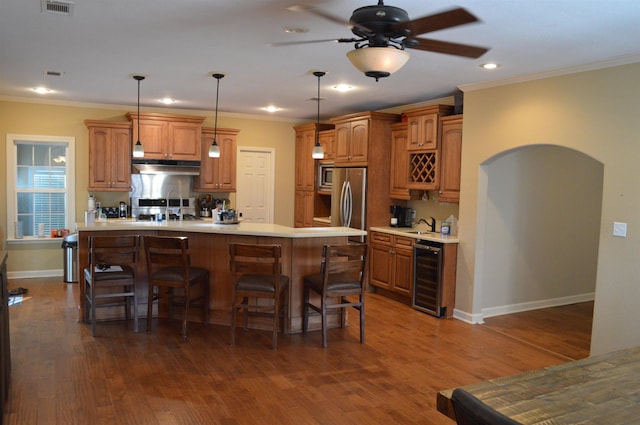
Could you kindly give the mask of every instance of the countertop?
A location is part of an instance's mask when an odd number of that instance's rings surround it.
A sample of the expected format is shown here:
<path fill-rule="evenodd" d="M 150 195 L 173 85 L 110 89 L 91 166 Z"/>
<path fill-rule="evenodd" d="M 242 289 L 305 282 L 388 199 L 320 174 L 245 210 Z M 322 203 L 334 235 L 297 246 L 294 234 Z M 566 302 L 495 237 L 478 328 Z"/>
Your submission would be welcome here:
<path fill-rule="evenodd" d="M 317 227 L 295 228 L 273 224 L 242 222 L 235 224 L 218 224 L 210 220 L 165 221 L 160 222 L 113 219 L 107 219 L 88 224 L 81 222 L 76 224 L 77 232 L 88 231 L 133 230 L 159 230 L 184 232 L 261 236 L 267 236 L 293 238 L 333 237 L 340 236 L 365 236 L 368 232 L 345 227 Z"/>
<path fill-rule="evenodd" d="M 422 240 L 425 240 L 442 243 L 459 243 L 459 240 L 457 236 L 443 236 L 438 232 L 430 232 L 421 227 L 417 226 L 414 228 L 384 227 L 372 227 L 368 230 L 380 232 Z M 422 232 L 419 234 L 410 232 Z"/>

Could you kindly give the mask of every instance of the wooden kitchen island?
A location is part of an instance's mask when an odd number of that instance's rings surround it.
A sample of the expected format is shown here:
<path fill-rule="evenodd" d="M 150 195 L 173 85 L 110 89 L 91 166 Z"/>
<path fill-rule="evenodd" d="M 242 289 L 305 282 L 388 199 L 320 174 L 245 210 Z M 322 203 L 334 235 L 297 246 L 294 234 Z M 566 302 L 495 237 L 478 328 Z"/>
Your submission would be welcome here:
<path fill-rule="evenodd" d="M 78 238 L 79 298 L 79 320 L 84 321 L 84 287 L 82 270 L 88 266 L 88 238 L 93 235 L 129 235 L 188 236 L 192 265 L 207 268 L 211 273 L 210 299 L 209 303 L 211 323 L 229 325 L 233 291 L 229 262 L 228 244 L 232 242 L 249 243 L 280 244 L 282 248 L 282 273 L 290 277 L 289 300 L 289 322 L 285 324 L 285 333 L 298 333 L 302 331 L 303 279 L 305 275 L 318 272 L 322 258 L 322 248 L 324 244 L 336 244 L 347 243 L 349 237 L 366 235 L 365 231 L 342 227 L 295 228 L 273 224 L 245 223 L 230 225 L 215 224 L 211 220 L 147 222 L 113 219 L 89 224 L 77 223 Z M 145 317 L 147 298 L 146 265 L 143 246 L 139 263 L 137 289 L 139 304 L 139 315 Z M 121 318 L 122 309 L 107 311 L 98 318 Z M 320 329 L 320 320 L 310 320 L 310 329 Z M 197 315 L 192 320 L 197 321 Z"/>

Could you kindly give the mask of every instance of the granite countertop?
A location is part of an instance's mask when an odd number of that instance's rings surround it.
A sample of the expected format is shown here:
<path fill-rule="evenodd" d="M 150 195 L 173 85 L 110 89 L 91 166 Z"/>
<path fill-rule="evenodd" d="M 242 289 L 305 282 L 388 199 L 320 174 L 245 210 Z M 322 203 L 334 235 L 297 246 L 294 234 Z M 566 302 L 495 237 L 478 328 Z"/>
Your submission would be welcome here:
<path fill-rule="evenodd" d="M 88 231 L 133 230 L 158 230 L 184 232 L 262 236 L 267 236 L 291 238 L 358 236 L 365 236 L 368 232 L 345 227 L 318 227 L 296 228 L 274 224 L 243 222 L 236 224 L 219 224 L 210 220 L 164 221 L 160 222 L 112 219 L 107 219 L 88 224 L 81 222 L 76 224 L 77 232 Z"/>
<path fill-rule="evenodd" d="M 443 236 L 438 232 L 430 232 L 428 229 L 418 226 L 414 228 L 386 227 L 371 227 L 369 230 L 401 236 L 414 238 L 415 239 L 444 243 L 459 243 L 458 237 L 454 235 L 447 236 Z M 412 232 L 421 232 L 419 233 L 410 233 Z"/>

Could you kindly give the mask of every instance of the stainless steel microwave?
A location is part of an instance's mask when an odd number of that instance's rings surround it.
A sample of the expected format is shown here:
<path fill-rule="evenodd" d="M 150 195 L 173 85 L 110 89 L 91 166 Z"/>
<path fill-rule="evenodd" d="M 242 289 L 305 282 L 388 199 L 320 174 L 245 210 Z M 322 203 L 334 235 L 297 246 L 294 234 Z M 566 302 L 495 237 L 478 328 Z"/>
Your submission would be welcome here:
<path fill-rule="evenodd" d="M 333 177 L 333 164 L 325 163 L 320 163 L 318 166 L 318 170 L 317 189 L 320 191 L 331 191 L 332 187 Z"/>

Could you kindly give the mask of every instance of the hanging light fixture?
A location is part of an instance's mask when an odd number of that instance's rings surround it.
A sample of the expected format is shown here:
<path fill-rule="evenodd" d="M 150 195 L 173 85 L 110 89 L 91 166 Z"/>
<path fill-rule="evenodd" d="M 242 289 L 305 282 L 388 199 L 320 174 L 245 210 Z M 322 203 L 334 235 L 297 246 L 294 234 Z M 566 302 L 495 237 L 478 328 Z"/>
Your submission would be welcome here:
<path fill-rule="evenodd" d="M 208 157 L 219 158 L 220 156 L 220 149 L 217 143 L 217 132 L 218 110 L 219 88 L 220 81 L 224 76 L 224 74 L 219 73 L 215 73 L 211 76 L 217 80 L 217 81 L 215 112 L 214 135 L 212 143 L 209 148 Z"/>
<path fill-rule="evenodd" d="M 312 153 L 312 159 L 324 159 L 324 152 L 323 148 L 320 143 L 319 139 L 320 117 L 320 79 L 327 73 L 322 71 L 316 71 L 312 74 L 317 77 L 318 81 L 317 92 L 317 110 L 316 133 L 315 144 Z"/>
<path fill-rule="evenodd" d="M 377 81 L 381 78 L 387 77 L 396 72 L 406 64 L 410 57 L 409 53 L 404 50 L 399 49 L 392 46 L 386 47 L 358 47 L 357 45 L 356 49 L 347 52 L 347 57 L 353 65 L 367 76 L 373 78 Z"/>
<path fill-rule="evenodd" d="M 138 121 L 137 132 L 137 141 L 133 149 L 132 153 L 133 157 L 138 158 L 144 157 L 144 149 L 140 141 L 140 82 L 146 78 L 144 76 L 134 75 L 133 77 L 138 83 L 138 89 L 137 112 L 137 117 Z"/>

